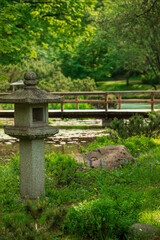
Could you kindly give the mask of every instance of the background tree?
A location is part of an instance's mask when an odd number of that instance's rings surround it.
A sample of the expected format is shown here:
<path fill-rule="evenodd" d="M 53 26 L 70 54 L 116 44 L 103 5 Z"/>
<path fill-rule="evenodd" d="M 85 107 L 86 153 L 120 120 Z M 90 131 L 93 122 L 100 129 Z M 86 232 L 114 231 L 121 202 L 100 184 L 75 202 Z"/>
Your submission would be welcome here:
<path fill-rule="evenodd" d="M 153 84 L 155 79 L 156 79 L 160 82 L 160 40 L 160 25 L 159 18 L 160 16 L 159 11 L 160 3 L 155 0 L 142 1 L 138 0 L 134 1 L 118 1 L 114 1 L 108 5 L 104 4 L 105 11 L 101 14 L 100 20 L 103 36 L 108 38 L 110 47 L 109 48 L 109 55 L 115 59 L 114 63 L 116 67 L 120 68 L 126 71 L 137 71 L 142 74 L 149 75 L 150 80 Z"/>

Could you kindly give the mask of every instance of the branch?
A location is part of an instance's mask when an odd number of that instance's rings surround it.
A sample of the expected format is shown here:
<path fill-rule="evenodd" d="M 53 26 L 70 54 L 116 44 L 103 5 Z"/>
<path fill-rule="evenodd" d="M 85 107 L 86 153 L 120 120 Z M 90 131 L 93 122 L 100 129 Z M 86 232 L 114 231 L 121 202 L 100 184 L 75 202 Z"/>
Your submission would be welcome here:
<path fill-rule="evenodd" d="M 61 16 L 67 16 L 67 14 L 62 13 L 64 14 L 61 13 L 57 14 L 59 13 L 55 14 L 50 13 L 43 15 L 42 18 L 47 17 L 55 17 L 59 19 Z"/>
<path fill-rule="evenodd" d="M 24 3 L 37 4 L 53 4 L 53 2 L 42 2 L 40 1 L 36 2 L 28 1 L 24 1 Z"/>
<path fill-rule="evenodd" d="M 140 17 L 140 16 L 144 15 L 152 10 L 157 2 L 159 1 L 157 0 L 155 0 L 149 9 L 142 13 L 138 15 L 136 15 L 136 17 Z"/>

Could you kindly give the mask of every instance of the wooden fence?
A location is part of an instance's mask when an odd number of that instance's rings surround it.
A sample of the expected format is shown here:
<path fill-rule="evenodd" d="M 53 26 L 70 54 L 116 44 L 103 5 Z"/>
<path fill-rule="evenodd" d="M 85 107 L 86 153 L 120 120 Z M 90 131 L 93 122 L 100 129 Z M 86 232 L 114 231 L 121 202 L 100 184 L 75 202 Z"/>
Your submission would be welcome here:
<path fill-rule="evenodd" d="M 155 109 L 155 103 L 160 103 L 160 91 L 156 90 L 152 91 L 104 91 L 84 92 L 52 92 L 53 95 L 57 95 L 65 97 L 64 98 L 63 102 L 58 102 L 61 103 L 61 112 L 64 112 L 64 105 L 67 103 L 75 103 L 76 107 L 75 106 L 75 110 L 79 110 L 79 103 L 97 104 L 107 112 L 108 112 L 110 104 L 117 103 L 119 111 L 120 110 L 122 109 L 122 103 L 149 103 L 151 107 L 150 110 L 154 111 Z M 144 95 L 143 98 L 138 98 L 139 95 Z M 110 98 L 111 95 L 114 95 L 114 99 Z M 8 93 L 4 93 L 3 95 L 8 95 Z M 84 100 L 79 98 L 83 96 Z M 94 99 L 91 99 L 91 96 L 94 96 Z M 0 109 L 1 111 L 1 107 L 0 105 Z M 136 98 L 133 97 L 136 96 Z"/>
<path fill-rule="evenodd" d="M 109 104 L 113 103 L 117 103 L 118 105 L 118 109 L 121 110 L 122 108 L 122 103 L 149 103 L 151 106 L 151 110 L 154 111 L 155 107 L 155 103 L 160 103 L 160 91 L 98 91 L 96 92 L 51 92 L 55 95 L 57 95 L 64 96 L 64 100 L 61 104 L 61 110 L 63 113 L 64 109 L 64 104 L 67 103 L 75 103 L 76 105 L 76 110 L 79 110 L 79 103 L 99 104 L 103 105 L 106 112 L 109 110 Z M 81 96 L 85 97 L 89 96 L 93 96 L 94 95 L 101 98 L 103 96 L 104 99 L 85 99 L 83 100 L 78 98 Z M 131 96 L 135 96 L 142 95 L 147 95 L 147 98 L 132 98 Z M 115 95 L 115 99 L 109 99 L 110 94 L 111 95 Z M 126 96 L 130 96 L 128 99 L 127 100 Z M 69 98 L 72 96 L 72 99 Z M 125 94 L 125 99 L 124 97 Z"/>

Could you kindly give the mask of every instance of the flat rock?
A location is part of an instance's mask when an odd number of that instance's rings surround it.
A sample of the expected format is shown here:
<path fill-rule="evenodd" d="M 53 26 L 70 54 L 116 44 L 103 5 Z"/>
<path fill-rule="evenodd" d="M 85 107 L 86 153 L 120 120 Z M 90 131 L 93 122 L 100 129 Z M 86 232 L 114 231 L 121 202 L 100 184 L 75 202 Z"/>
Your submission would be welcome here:
<path fill-rule="evenodd" d="M 78 155 L 76 159 L 78 162 L 82 162 L 86 165 L 84 166 L 92 166 L 93 168 L 97 168 L 100 166 L 109 170 L 112 169 L 117 168 L 125 164 L 126 161 L 129 161 L 133 163 L 135 161 L 133 157 L 130 153 L 125 146 L 121 145 L 109 145 L 83 154 L 79 156 Z"/>
<path fill-rule="evenodd" d="M 137 224 L 133 224 L 130 228 L 131 231 L 130 232 L 128 236 L 131 237 L 128 239 L 137 239 L 142 240 L 140 239 L 151 240 L 156 240 L 160 239 L 159 230 L 154 226 L 147 224 L 135 223 Z"/>

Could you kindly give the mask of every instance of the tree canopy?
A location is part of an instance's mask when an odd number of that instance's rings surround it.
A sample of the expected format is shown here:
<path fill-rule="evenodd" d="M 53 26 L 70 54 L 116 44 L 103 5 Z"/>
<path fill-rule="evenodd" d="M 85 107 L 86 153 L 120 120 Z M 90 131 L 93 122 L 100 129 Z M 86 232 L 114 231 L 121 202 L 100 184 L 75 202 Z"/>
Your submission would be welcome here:
<path fill-rule="evenodd" d="M 10 0 L 6 0 L 0 3 L 0 55 L 2 62 L 7 63 L 15 62 L 28 55 L 32 57 L 32 58 L 36 58 L 36 46 L 40 46 L 47 49 L 49 47 L 56 45 L 56 47 L 62 47 L 64 43 L 68 43 L 72 41 L 78 35 L 82 34 L 87 26 L 88 17 L 90 12 L 94 6 L 95 2 L 94 0 L 67 0 L 69 1 L 61 0 L 45 0 L 25 0 L 27 1 L 17 0 L 12 1 Z"/>
<path fill-rule="evenodd" d="M 108 77 L 120 74 L 125 74 L 127 78 L 133 73 L 142 74 L 146 80 L 153 84 L 158 80 L 160 84 L 160 15 L 159 11 L 160 7 L 160 2 L 157 0 L 70 0 L 67 1 L 63 0 L 7 0 L 0 3 L 0 52 L 1 64 L 5 65 L 18 63 L 30 58 L 39 61 L 43 60 L 48 64 L 56 60 L 61 64 L 61 70 L 65 77 L 73 79 L 82 79 L 88 77 L 94 78 L 97 81 L 106 80 Z"/>

